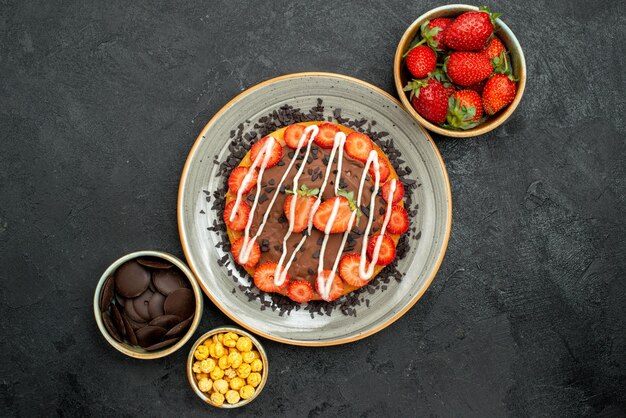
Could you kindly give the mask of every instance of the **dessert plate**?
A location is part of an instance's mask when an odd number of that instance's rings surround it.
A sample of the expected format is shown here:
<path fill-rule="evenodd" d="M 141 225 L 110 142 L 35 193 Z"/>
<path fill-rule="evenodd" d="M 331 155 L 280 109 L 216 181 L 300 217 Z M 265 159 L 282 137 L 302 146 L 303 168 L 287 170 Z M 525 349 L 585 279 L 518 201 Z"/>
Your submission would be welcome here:
<path fill-rule="evenodd" d="M 191 149 L 181 176 L 178 199 L 178 224 L 182 246 L 189 265 L 196 275 L 200 285 L 212 302 L 236 323 L 264 337 L 284 343 L 309 346 L 322 346 L 346 343 L 372 335 L 394 322 L 416 303 L 431 283 L 442 261 L 449 237 L 451 222 L 451 193 L 445 166 L 435 145 L 426 131 L 418 125 L 397 100 L 385 92 L 363 81 L 342 75 L 326 73 L 299 73 L 268 80 L 245 91 L 226 104 L 205 126 Z M 278 310 L 263 309 L 260 300 L 252 300 L 233 283 L 233 276 L 240 284 L 249 285 L 251 278 L 223 265 L 222 259 L 229 253 L 218 247 L 222 236 L 213 229 L 219 214 L 207 200 L 206 190 L 212 193 L 222 187 L 223 178 L 218 175 L 219 164 L 230 156 L 231 132 L 243 124 L 244 130 L 260 118 L 285 105 L 306 109 L 314 107 L 318 99 L 322 99 L 326 116 L 333 115 L 333 110 L 341 109 L 341 118 L 376 120 L 375 130 L 387 132 L 411 170 L 410 177 L 420 185 L 412 190 L 414 200 L 420 207 L 410 223 L 420 232 L 419 239 L 410 239 L 408 254 L 398 261 L 397 269 L 405 275 L 400 282 L 390 281 L 386 290 L 367 295 L 370 303 L 356 306 L 356 316 L 345 316 L 337 309 L 330 315 L 313 315 L 302 308 L 280 316 Z"/>

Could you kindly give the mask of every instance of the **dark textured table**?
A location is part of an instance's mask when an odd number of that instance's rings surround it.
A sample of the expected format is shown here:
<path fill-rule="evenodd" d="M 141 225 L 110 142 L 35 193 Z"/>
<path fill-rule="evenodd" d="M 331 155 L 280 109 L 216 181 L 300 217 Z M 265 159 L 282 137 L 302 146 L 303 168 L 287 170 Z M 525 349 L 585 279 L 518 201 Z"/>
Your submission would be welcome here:
<path fill-rule="evenodd" d="M 188 151 L 207 120 L 234 95 L 262 80 L 296 71 L 329 71 L 358 77 L 393 93 L 392 58 L 403 31 L 417 16 L 440 3 L 392 1 L 303 3 L 279 2 L 106 2 L 0 1 L 0 258 L 2 266 L 0 296 L 0 416 L 202 416 L 207 414 L 285 416 L 624 416 L 626 412 L 626 172 L 625 65 L 626 24 L 624 1 L 592 2 L 559 0 L 533 3 L 505 1 L 493 5 L 517 35 L 526 53 L 529 77 L 523 102 L 508 123 L 488 135 L 463 141 L 434 136 L 449 171 L 453 196 L 453 227 L 447 255 L 434 283 L 417 305 L 393 325 L 366 340 L 331 348 L 301 348 L 265 341 L 271 362 L 269 383 L 260 398 L 245 408 L 227 413 L 203 404 L 188 387 L 184 369 L 187 348 L 159 361 L 140 361 L 126 358 L 108 346 L 94 323 L 91 303 L 96 280 L 112 260 L 135 249 L 160 249 L 182 256 L 176 225 L 176 200 L 179 177 Z M 231 322 L 207 302 L 199 332 Z"/>

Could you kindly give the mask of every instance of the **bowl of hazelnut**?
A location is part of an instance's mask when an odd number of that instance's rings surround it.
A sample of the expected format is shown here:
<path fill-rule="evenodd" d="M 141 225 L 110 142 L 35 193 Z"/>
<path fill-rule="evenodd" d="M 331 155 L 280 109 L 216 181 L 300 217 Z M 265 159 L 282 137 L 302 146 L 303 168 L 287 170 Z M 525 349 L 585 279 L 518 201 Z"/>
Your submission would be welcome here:
<path fill-rule="evenodd" d="M 187 374 L 189 382 L 194 392 L 206 403 L 219 408 L 235 408 L 243 406 L 249 403 L 257 397 L 263 389 L 267 380 L 268 370 L 268 362 L 266 353 L 262 346 L 256 338 L 247 332 L 237 328 L 229 327 L 220 327 L 207 332 L 198 339 L 192 347 L 189 354 L 187 364 Z"/>

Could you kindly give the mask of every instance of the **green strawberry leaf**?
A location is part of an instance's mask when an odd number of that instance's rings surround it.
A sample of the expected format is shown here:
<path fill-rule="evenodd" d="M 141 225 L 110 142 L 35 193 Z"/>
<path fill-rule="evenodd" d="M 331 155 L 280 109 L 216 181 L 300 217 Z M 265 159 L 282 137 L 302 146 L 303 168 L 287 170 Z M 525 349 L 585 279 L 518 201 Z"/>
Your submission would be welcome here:
<path fill-rule="evenodd" d="M 470 129 L 478 125 L 481 121 L 472 121 L 476 114 L 476 109 L 473 105 L 468 107 L 461 105 L 460 101 L 453 96 L 449 97 L 448 109 L 448 113 L 446 117 L 446 122 L 443 126 L 448 129 L 459 130 L 465 130 Z"/>
<path fill-rule="evenodd" d="M 409 92 L 410 92 L 410 97 L 408 98 L 412 101 L 413 97 L 419 97 L 420 90 L 422 87 L 426 87 L 428 84 L 428 79 L 424 79 L 418 80 L 419 79 L 414 79 L 407 83 L 407 84 L 403 89 L 404 91 Z"/>
<path fill-rule="evenodd" d="M 436 51 L 443 51 L 439 47 L 438 41 L 434 41 L 434 37 L 443 29 L 439 27 L 429 28 L 428 25 L 431 21 L 429 19 L 422 24 L 420 29 L 423 40 L 433 49 Z"/>
<path fill-rule="evenodd" d="M 342 189 L 338 189 L 337 194 L 337 196 L 341 196 L 346 198 L 348 201 L 350 208 L 351 212 L 352 211 L 358 210 L 354 196 L 354 192 L 352 191 L 348 192 L 348 191 Z"/>

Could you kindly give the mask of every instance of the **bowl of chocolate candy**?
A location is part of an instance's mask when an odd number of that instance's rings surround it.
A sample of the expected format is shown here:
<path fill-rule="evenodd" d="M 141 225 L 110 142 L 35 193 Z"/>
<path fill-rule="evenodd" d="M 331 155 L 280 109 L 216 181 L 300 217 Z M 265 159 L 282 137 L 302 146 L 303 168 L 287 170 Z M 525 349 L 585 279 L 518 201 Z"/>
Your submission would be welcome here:
<path fill-rule="evenodd" d="M 95 319 L 104 338 L 117 350 L 131 357 L 142 359 L 154 359 L 166 356 L 176 351 L 188 341 L 199 325 L 203 308 L 202 292 L 191 270 L 179 259 L 170 254 L 158 251 L 140 251 L 123 256 L 108 267 L 101 277 L 95 291 L 93 304 Z"/>

